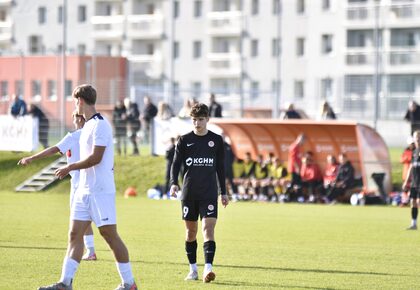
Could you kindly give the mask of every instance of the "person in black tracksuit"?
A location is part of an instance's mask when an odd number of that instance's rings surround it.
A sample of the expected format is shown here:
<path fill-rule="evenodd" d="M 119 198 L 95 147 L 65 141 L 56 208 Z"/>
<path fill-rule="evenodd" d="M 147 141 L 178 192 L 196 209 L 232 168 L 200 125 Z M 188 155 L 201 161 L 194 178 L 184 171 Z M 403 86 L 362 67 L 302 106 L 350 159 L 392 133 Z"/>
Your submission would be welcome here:
<path fill-rule="evenodd" d="M 417 230 L 417 225 L 418 207 L 420 196 L 420 131 L 418 130 L 413 133 L 413 138 L 415 146 L 415 150 L 413 151 L 411 164 L 408 170 L 407 177 L 402 186 L 403 190 L 408 190 L 408 184 L 410 184 L 410 197 L 411 213 L 412 221 L 410 227 L 407 228 L 407 230 Z"/>
<path fill-rule="evenodd" d="M 337 176 L 334 182 L 333 182 L 329 191 L 327 194 L 327 200 L 330 202 L 335 201 L 337 197 L 341 196 L 345 194 L 346 190 L 351 189 L 354 185 L 354 168 L 350 161 L 347 158 L 346 154 L 342 153 L 339 156 L 339 160 L 340 166 L 339 164 Z"/>
<path fill-rule="evenodd" d="M 203 282 L 208 283 L 215 279 L 215 275 L 212 269 L 212 265 L 215 253 L 216 247 L 214 236 L 214 230 L 217 220 L 218 206 L 218 184 L 220 189 L 222 206 L 226 207 L 229 202 L 226 192 L 224 160 L 224 143 L 222 137 L 212 132 L 207 129 L 207 123 L 209 120 L 209 109 L 205 104 L 199 103 L 192 107 L 190 115 L 192 119 L 194 127 L 193 131 L 180 137 L 176 145 L 174 158 L 171 170 L 171 186 L 170 191 L 172 196 L 176 197 L 179 189 L 178 176 L 182 163 L 184 166 L 184 174 L 181 197 L 182 205 L 182 213 L 186 228 L 186 239 L 185 246 L 190 266 L 190 271 L 185 280 L 198 280 L 198 275 L 196 261 L 197 242 L 196 238 L 198 226 L 198 215 L 202 220 L 202 231 L 204 242 L 203 246 L 205 259 L 205 265 L 203 275 Z"/>

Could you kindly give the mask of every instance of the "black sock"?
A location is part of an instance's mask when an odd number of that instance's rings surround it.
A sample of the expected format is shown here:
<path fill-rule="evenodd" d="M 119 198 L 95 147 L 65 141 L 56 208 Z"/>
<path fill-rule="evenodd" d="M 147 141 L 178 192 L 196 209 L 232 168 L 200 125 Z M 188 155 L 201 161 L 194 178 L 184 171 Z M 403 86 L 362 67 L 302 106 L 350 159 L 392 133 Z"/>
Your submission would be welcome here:
<path fill-rule="evenodd" d="M 195 264 L 196 262 L 197 243 L 197 242 L 196 240 L 192 242 L 185 241 L 185 248 L 188 259 L 190 264 Z"/>
<path fill-rule="evenodd" d="M 205 259 L 205 263 L 213 264 L 213 261 L 216 249 L 216 245 L 215 241 L 206 241 L 208 242 L 204 242 L 203 246 Z"/>
<path fill-rule="evenodd" d="M 411 212 L 412 219 L 417 220 L 418 212 L 418 208 L 413 208 L 412 207 Z"/>

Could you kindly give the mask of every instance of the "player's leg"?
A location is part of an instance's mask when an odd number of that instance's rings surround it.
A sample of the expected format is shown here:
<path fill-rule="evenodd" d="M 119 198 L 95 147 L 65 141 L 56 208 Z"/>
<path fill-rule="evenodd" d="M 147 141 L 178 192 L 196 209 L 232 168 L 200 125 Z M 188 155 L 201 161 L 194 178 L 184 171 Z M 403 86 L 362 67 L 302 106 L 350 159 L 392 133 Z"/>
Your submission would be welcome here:
<path fill-rule="evenodd" d="M 185 280 L 198 280 L 197 257 L 197 242 L 196 238 L 198 229 L 198 203 L 195 201 L 182 201 L 182 213 L 183 219 L 185 223 L 186 232 L 185 243 L 185 248 L 189 264 L 190 269 L 188 274 L 185 278 Z"/>
<path fill-rule="evenodd" d="M 93 261 L 93 260 L 97 260 L 97 258 L 94 245 L 94 239 L 93 230 L 91 225 L 90 223 L 86 230 L 83 237 L 84 241 L 84 246 L 85 244 L 86 252 L 84 256 L 83 254 L 82 260 Z"/>
<path fill-rule="evenodd" d="M 212 217 L 205 217 L 202 221 L 202 230 L 203 238 L 204 242 L 203 247 L 205 262 L 203 274 L 203 281 L 207 283 L 212 281 L 216 278 L 212 268 L 216 249 L 216 245 L 215 241 L 214 232 L 217 220 L 216 218 Z"/>
<path fill-rule="evenodd" d="M 38 288 L 40 290 L 72 290 L 72 281 L 80 263 L 81 258 L 83 254 L 83 234 L 91 221 L 82 221 L 72 220 L 70 224 L 67 253 L 64 259 L 62 267 L 62 271 L 60 280 L 56 283 L 51 285 Z"/>
<path fill-rule="evenodd" d="M 415 230 L 417 229 L 417 225 L 418 207 L 418 203 L 419 201 L 418 196 L 418 192 L 416 188 L 411 188 L 410 191 L 410 196 L 411 214 L 411 218 L 412 218 L 410 227 L 407 228 L 407 230 Z"/>

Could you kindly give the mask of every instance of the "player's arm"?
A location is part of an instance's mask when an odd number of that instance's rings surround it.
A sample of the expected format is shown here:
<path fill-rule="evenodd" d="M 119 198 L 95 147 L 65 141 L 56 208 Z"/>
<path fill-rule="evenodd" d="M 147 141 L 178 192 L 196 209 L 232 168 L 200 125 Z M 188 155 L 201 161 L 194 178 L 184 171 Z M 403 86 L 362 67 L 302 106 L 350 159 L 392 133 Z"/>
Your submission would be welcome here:
<path fill-rule="evenodd" d="M 221 198 L 222 204 L 225 208 L 228 205 L 229 201 L 226 190 L 225 171 L 224 164 L 225 166 L 225 160 L 224 145 L 223 141 L 220 136 L 220 141 L 216 155 L 216 170 L 219 183 L 221 192 Z"/>
<path fill-rule="evenodd" d="M 408 188 L 407 187 L 410 182 L 411 179 L 412 165 L 411 163 L 407 172 L 406 178 L 402 185 L 402 189 L 404 190 L 408 190 Z"/>
<path fill-rule="evenodd" d="M 180 170 L 182 163 L 182 138 L 180 138 L 177 143 L 175 149 L 173 160 L 171 167 L 170 174 L 170 183 L 171 187 L 170 188 L 170 195 L 176 197 L 176 193 L 179 189 L 178 178 Z"/>
<path fill-rule="evenodd" d="M 84 169 L 92 167 L 100 163 L 104 154 L 106 147 L 107 146 L 101 146 L 95 145 L 92 154 L 87 157 L 86 159 L 73 163 L 67 165 L 57 169 L 54 174 L 61 179 L 65 177 L 70 171 Z"/>
<path fill-rule="evenodd" d="M 60 152 L 59 148 L 55 146 L 54 146 L 47 148 L 40 152 L 31 156 L 20 159 L 17 164 L 20 165 L 27 165 L 36 160 L 51 156 L 59 152 Z"/>

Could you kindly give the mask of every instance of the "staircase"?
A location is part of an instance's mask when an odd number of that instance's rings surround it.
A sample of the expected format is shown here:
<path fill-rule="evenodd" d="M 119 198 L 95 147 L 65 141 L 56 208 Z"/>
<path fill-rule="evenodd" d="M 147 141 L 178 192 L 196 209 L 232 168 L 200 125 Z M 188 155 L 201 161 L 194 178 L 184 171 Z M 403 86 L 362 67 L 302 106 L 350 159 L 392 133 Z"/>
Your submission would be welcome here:
<path fill-rule="evenodd" d="M 15 191 L 20 192 L 34 192 L 42 190 L 54 182 L 58 179 L 54 174 L 55 170 L 67 164 L 66 156 L 64 155 L 28 179 L 26 180 L 15 188 Z"/>

